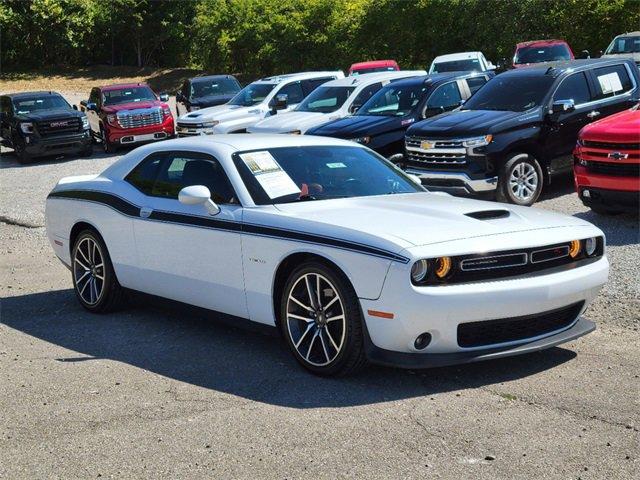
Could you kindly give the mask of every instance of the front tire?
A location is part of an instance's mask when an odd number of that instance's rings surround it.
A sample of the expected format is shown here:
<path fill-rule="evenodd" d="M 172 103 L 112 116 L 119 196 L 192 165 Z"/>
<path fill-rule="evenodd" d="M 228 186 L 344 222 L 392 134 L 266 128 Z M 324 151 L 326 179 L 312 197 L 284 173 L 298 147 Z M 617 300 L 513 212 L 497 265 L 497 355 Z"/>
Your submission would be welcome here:
<path fill-rule="evenodd" d="M 542 191 L 544 179 L 542 169 L 536 158 L 529 154 L 523 153 L 518 153 L 509 157 L 500 170 L 497 192 L 497 199 L 502 202 L 526 206 L 529 206 L 536 202 Z"/>
<path fill-rule="evenodd" d="M 26 152 L 25 145 L 23 140 L 16 136 L 13 141 L 13 149 L 19 163 L 24 164 L 31 163 L 32 157 Z"/>
<path fill-rule="evenodd" d="M 326 265 L 317 261 L 310 261 L 302 264 L 291 273 L 285 285 L 280 302 L 280 328 L 293 355 L 302 366 L 313 373 L 325 376 L 334 376 L 354 373 L 363 367 L 366 363 L 361 311 L 358 299 L 348 280 Z"/>
<path fill-rule="evenodd" d="M 117 150 L 117 145 L 116 145 L 112 143 L 108 140 L 108 136 L 104 128 L 101 128 L 101 141 L 104 152 L 108 154 L 115 153 Z"/>
<path fill-rule="evenodd" d="M 107 248 L 102 239 L 95 231 L 87 229 L 83 231 L 77 236 L 72 251 L 72 275 L 75 294 L 82 306 L 93 313 L 104 313 L 116 310 L 123 304 L 124 292 L 116 277 Z"/>

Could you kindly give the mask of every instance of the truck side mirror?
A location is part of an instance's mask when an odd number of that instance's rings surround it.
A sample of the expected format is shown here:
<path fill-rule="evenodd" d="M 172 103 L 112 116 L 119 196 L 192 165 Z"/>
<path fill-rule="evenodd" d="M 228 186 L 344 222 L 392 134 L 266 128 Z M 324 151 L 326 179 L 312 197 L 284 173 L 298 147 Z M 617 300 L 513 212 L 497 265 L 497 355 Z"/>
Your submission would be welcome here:
<path fill-rule="evenodd" d="M 79 110 L 77 105 L 75 103 L 74 105 L 73 103 L 72 108 L 77 111 L 78 110 Z"/>
<path fill-rule="evenodd" d="M 349 113 L 352 114 L 356 113 L 362 106 L 362 104 L 353 103 L 349 108 Z"/>
<path fill-rule="evenodd" d="M 583 50 L 580 54 L 578 58 L 581 59 L 589 59 L 590 57 L 590 52 L 587 50 Z"/>
<path fill-rule="evenodd" d="M 288 95 L 284 94 L 279 94 L 277 95 L 276 95 L 275 99 L 272 104 L 272 112 L 273 114 L 277 113 L 278 110 L 282 110 L 287 108 L 288 104 Z"/>
<path fill-rule="evenodd" d="M 184 99 L 183 95 L 181 91 L 177 91 L 176 94 L 176 100 L 179 101 L 183 101 Z"/>
<path fill-rule="evenodd" d="M 445 112 L 445 108 L 442 106 L 438 106 L 436 107 L 432 107 L 426 108 L 422 117 L 426 119 L 440 114 Z"/>
<path fill-rule="evenodd" d="M 575 110 L 575 104 L 573 99 L 569 99 L 567 100 L 558 100 L 553 102 L 552 107 L 549 113 L 555 116 Z"/>
<path fill-rule="evenodd" d="M 169 95 L 166 93 L 161 93 L 159 96 L 160 101 L 164 102 L 168 102 L 169 100 Z"/>

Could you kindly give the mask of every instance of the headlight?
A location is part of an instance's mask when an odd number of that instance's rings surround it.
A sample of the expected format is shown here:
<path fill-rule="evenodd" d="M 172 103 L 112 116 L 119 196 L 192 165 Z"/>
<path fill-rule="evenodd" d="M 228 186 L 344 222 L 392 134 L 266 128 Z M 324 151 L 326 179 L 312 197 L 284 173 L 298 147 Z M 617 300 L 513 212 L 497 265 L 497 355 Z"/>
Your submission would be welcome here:
<path fill-rule="evenodd" d="M 90 128 L 89 126 L 89 122 L 88 117 L 84 116 L 83 118 L 82 116 L 82 128 L 86 130 Z"/>
<path fill-rule="evenodd" d="M 165 107 L 163 107 L 163 114 L 165 117 L 169 117 L 171 116 L 171 112 L 169 107 L 167 106 Z"/>
<path fill-rule="evenodd" d="M 425 258 L 414 263 L 411 269 L 411 278 L 414 283 L 418 283 L 422 282 L 425 278 L 428 272 L 428 262 Z"/>
<path fill-rule="evenodd" d="M 597 245 L 597 239 L 594 237 L 590 237 L 592 238 L 589 238 L 584 241 L 584 245 L 585 253 L 590 257 L 594 255 L 596 251 Z"/>
<path fill-rule="evenodd" d="M 467 139 L 462 142 L 464 147 L 474 147 L 485 146 L 489 144 L 492 140 L 492 135 L 487 135 L 483 136 L 477 137 Z"/>
<path fill-rule="evenodd" d="M 33 124 L 34 123 L 28 122 L 24 122 L 20 123 L 20 128 L 22 132 L 26 134 L 30 134 L 34 133 Z"/>
<path fill-rule="evenodd" d="M 350 139 L 351 141 L 366 145 L 366 144 L 370 143 L 371 137 L 369 136 L 362 136 L 364 137 L 359 137 Z"/>
<path fill-rule="evenodd" d="M 219 124 L 219 121 L 211 121 L 207 122 L 204 122 L 201 124 L 203 128 L 210 128 L 215 126 Z"/>
<path fill-rule="evenodd" d="M 108 114 L 106 118 L 107 118 L 107 123 L 110 125 L 118 127 L 117 126 L 117 115 L 113 114 Z"/>

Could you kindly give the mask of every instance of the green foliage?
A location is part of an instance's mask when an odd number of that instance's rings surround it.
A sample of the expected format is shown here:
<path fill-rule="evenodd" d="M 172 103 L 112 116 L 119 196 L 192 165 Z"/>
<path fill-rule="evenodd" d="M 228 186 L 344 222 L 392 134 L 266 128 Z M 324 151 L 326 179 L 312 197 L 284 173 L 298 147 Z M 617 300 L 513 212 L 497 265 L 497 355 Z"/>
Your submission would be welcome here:
<path fill-rule="evenodd" d="M 2 66 L 16 70 L 65 64 L 79 66 L 98 64 L 149 66 L 193 66 L 216 72 L 240 72 L 248 79 L 261 75 L 308 69 L 347 68 L 351 62 L 377 58 L 394 58 L 405 68 L 426 68 L 435 55 L 458 51 L 482 50 L 489 59 L 510 58 L 516 42 L 541 38 L 565 38 L 577 53 L 585 49 L 594 54 L 604 49 L 616 34 L 637 29 L 640 24 L 640 3 L 636 0 L 209 0 L 176 1 L 122 0 L 0 0 L 0 26 Z"/>

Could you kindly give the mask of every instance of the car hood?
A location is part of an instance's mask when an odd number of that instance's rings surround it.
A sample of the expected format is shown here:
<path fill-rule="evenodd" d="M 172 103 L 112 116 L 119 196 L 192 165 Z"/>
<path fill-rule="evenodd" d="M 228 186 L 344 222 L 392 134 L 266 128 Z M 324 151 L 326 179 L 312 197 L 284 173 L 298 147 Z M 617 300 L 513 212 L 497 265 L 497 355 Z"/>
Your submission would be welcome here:
<path fill-rule="evenodd" d="M 298 223 L 309 223 L 308 228 L 319 231 L 318 223 L 384 239 L 394 243 L 400 249 L 461 239 L 562 227 L 591 226 L 587 221 L 538 209 L 455 197 L 445 194 L 423 192 L 419 193 L 390 195 L 281 204 L 276 207 L 285 214 L 298 218 Z M 490 211 L 495 218 L 480 219 L 483 213 L 491 218 Z"/>
<path fill-rule="evenodd" d="M 44 121 L 60 119 L 78 118 L 84 116 L 84 113 L 71 109 L 59 108 L 61 109 L 55 109 L 36 111 L 26 114 L 16 115 L 17 119 L 21 121 Z"/>
<path fill-rule="evenodd" d="M 130 102 L 116 105 L 104 106 L 103 105 L 102 110 L 106 113 L 115 113 L 123 111 L 127 111 L 136 110 L 146 109 L 154 107 L 163 107 L 167 105 L 163 102 L 159 101 L 141 101 L 139 102 Z"/>
<path fill-rule="evenodd" d="M 588 125 L 583 128 L 580 135 L 583 140 L 587 140 L 611 143 L 638 143 L 640 128 L 640 109 L 634 109 L 625 111 L 608 117 Z"/>
<path fill-rule="evenodd" d="M 226 94 L 224 95 L 212 95 L 201 97 L 195 98 L 191 101 L 191 105 L 195 106 L 199 106 L 203 108 L 214 106 L 218 106 L 226 103 L 232 99 L 236 94 Z"/>
<path fill-rule="evenodd" d="M 184 115 L 179 118 L 180 122 L 187 123 L 200 123 L 204 121 L 217 121 L 221 123 L 235 120 L 258 114 L 261 110 L 261 105 L 256 105 L 248 107 L 225 104 L 195 111 Z"/>
<path fill-rule="evenodd" d="M 405 116 L 401 117 L 375 116 L 357 115 L 336 120 L 325 124 L 307 131 L 308 134 L 350 139 L 363 136 L 374 136 L 394 130 L 403 129 L 413 122 L 412 117 Z"/>
<path fill-rule="evenodd" d="M 282 113 L 266 118 L 248 129 L 249 132 L 256 133 L 288 133 L 297 130 L 303 133 L 309 129 L 338 118 L 340 116 L 336 113 L 299 112 L 294 111 L 286 113 Z"/>
<path fill-rule="evenodd" d="M 484 110 L 459 110 L 445 113 L 418 123 L 409 128 L 407 135 L 412 135 L 442 137 L 462 137 L 492 133 L 496 133 L 513 126 L 541 119 L 538 111 L 519 112 Z"/>

